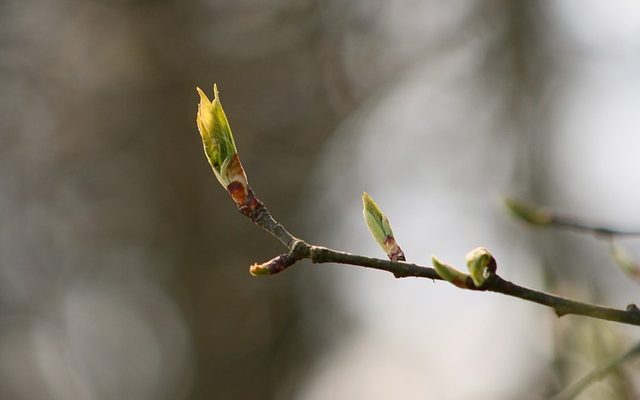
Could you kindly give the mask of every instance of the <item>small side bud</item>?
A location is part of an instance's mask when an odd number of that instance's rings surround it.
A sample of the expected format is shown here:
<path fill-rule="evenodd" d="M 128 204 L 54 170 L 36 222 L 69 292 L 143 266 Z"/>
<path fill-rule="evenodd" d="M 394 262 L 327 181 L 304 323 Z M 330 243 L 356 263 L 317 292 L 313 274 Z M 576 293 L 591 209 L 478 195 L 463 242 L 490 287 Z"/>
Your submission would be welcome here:
<path fill-rule="evenodd" d="M 636 304 L 632 303 L 627 305 L 626 310 L 628 312 L 636 313 L 640 313 L 640 309 Z"/>
<path fill-rule="evenodd" d="M 535 225 L 550 225 L 553 221 L 553 214 L 549 209 L 510 198 L 506 198 L 504 202 L 506 206 L 512 214 L 514 216 L 528 223 Z"/>
<path fill-rule="evenodd" d="M 379 207 L 374 201 L 369 194 L 364 191 L 362 196 L 363 206 L 363 216 L 370 232 L 374 239 L 381 247 L 392 261 L 406 261 L 405 256 L 402 250 L 396 241 L 387 217 L 382 212 Z"/>
<path fill-rule="evenodd" d="M 495 259 L 487 249 L 483 247 L 477 247 L 469 252 L 466 257 L 467 266 L 474 284 L 478 288 L 482 286 L 488 277 L 495 273 L 497 267 Z"/>
<path fill-rule="evenodd" d="M 289 253 L 285 253 L 274 258 L 264 263 L 260 264 L 255 263 L 251 265 L 249 271 L 252 276 L 272 275 L 281 272 L 287 268 L 295 263 L 297 259 Z"/>
<path fill-rule="evenodd" d="M 467 281 L 468 275 L 447 264 L 443 263 L 434 256 L 432 256 L 432 264 L 434 268 L 440 277 L 454 285 L 461 288 L 468 288 Z"/>
<path fill-rule="evenodd" d="M 269 265 L 255 263 L 254 264 L 250 266 L 250 270 L 249 271 L 252 276 L 257 276 L 268 275 L 272 274 L 268 266 Z"/>

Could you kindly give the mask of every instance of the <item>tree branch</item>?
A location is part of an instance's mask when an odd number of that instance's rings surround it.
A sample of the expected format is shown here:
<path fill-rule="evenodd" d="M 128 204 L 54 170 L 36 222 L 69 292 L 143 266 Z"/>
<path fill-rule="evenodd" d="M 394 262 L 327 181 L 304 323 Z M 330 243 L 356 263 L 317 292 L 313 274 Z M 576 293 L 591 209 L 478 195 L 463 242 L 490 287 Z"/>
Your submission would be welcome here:
<path fill-rule="evenodd" d="M 433 268 L 411 263 L 374 258 L 342 252 L 319 246 L 311 245 L 299 239 L 294 239 L 289 247 L 290 251 L 262 264 L 255 264 L 251 266 L 250 271 L 252 275 L 270 275 L 281 272 L 301 260 L 308 259 L 316 264 L 329 263 L 343 264 L 391 272 L 396 278 L 415 277 L 436 280 L 443 280 Z M 506 280 L 495 274 L 491 274 L 480 287 L 476 287 L 469 276 L 465 285 L 468 290 L 486 291 L 498 293 L 543 305 L 552 308 L 558 317 L 570 314 L 640 326 L 640 310 L 632 304 L 625 310 L 611 308 L 577 301 L 521 286 Z M 281 225 L 271 218 L 273 223 L 266 224 L 255 222 L 261 227 L 277 237 Z M 281 240 L 284 244 L 288 240 Z"/>
<path fill-rule="evenodd" d="M 274 219 L 263 203 L 258 200 L 251 189 L 250 193 L 260 205 L 259 206 L 253 215 L 247 215 L 241 209 L 240 212 L 246 215 L 258 226 L 269 233 L 277 239 L 286 247 L 290 250 L 293 250 L 295 243 L 300 240 L 287 231 L 282 224 L 281 224 Z"/>
<path fill-rule="evenodd" d="M 603 237 L 613 237 L 615 236 L 620 237 L 624 236 L 629 237 L 640 237 L 640 232 L 638 231 L 623 230 L 607 226 L 592 224 L 571 216 L 561 215 L 554 213 L 553 212 L 551 221 L 549 224 L 550 227 L 554 227 L 567 229 L 579 232 L 590 233 L 596 236 Z"/>
<path fill-rule="evenodd" d="M 213 91 L 214 97 L 212 102 L 201 89 L 197 88 L 200 98 L 196 122 L 201 136 L 206 157 L 217 179 L 229 194 L 240 212 L 280 241 L 289 249 L 287 253 L 280 255 L 265 263 L 252 265 L 250 269 L 251 275 L 266 275 L 281 272 L 302 259 L 309 259 L 314 263 L 340 263 L 387 271 L 398 277 L 417 277 L 433 279 L 443 279 L 435 269 L 404 262 L 404 254 L 396 242 L 388 220 L 368 194 L 363 194 L 364 216 L 370 231 L 378 243 L 386 251 L 391 261 L 344 253 L 323 247 L 311 245 L 293 236 L 273 218 L 265 206 L 255 195 L 249 183 L 238 154 L 228 121 L 224 113 L 217 88 L 214 83 Z M 467 254 L 467 262 L 471 275 L 467 275 L 434 259 L 434 266 L 452 283 L 464 289 L 496 292 L 551 307 L 559 317 L 568 314 L 580 315 L 634 325 L 640 325 L 640 310 L 632 304 L 624 311 L 572 300 L 520 286 L 503 279 L 495 273 L 496 265 L 492 255 L 486 249 L 478 248 Z M 616 231 L 607 227 L 590 226 L 566 217 L 559 217 L 544 209 L 508 199 L 507 205 L 515 215 L 533 224 L 542 225 L 552 225 L 593 232 L 600 235 L 640 235 L 640 233 Z"/>
<path fill-rule="evenodd" d="M 615 236 L 640 236 L 640 231 L 623 230 L 602 225 L 586 222 L 579 218 L 558 213 L 546 207 L 512 198 L 505 198 L 505 204 L 514 216 L 532 225 L 561 228 L 592 234 L 601 237 L 609 238 Z"/>

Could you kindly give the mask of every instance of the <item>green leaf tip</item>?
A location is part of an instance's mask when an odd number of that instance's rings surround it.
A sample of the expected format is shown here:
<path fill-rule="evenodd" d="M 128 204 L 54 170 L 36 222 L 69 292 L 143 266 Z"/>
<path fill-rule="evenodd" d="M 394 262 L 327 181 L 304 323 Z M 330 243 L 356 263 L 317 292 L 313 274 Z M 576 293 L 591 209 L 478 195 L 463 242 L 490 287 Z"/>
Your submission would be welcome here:
<path fill-rule="evenodd" d="M 386 216 L 382 212 L 379 207 L 368 193 L 363 192 L 362 196 L 363 206 L 363 215 L 369 230 L 377 243 L 384 248 L 385 246 L 385 242 L 388 236 L 393 237 L 393 233 Z"/>
<path fill-rule="evenodd" d="M 477 247 L 469 252 L 466 257 L 467 266 L 471 277 L 476 287 L 481 287 L 489 276 L 495 272 L 497 267 L 493 256 L 485 247 Z"/>
<path fill-rule="evenodd" d="M 528 223 L 535 225 L 550 225 L 553 221 L 553 215 L 549 209 L 537 205 L 510 198 L 504 198 L 504 205 L 508 208 L 512 215 Z"/>
<path fill-rule="evenodd" d="M 217 85 L 217 83 L 214 83 L 213 85 L 214 101 L 220 101 L 219 98 L 219 91 Z"/>
<path fill-rule="evenodd" d="M 394 261 L 405 261 L 405 255 L 396 241 L 388 219 L 380 209 L 379 207 L 368 193 L 363 192 L 362 196 L 363 208 L 363 216 L 371 234 L 374 239 L 385 252 L 390 259 Z"/>
<path fill-rule="evenodd" d="M 452 284 L 458 287 L 463 288 L 468 288 L 467 281 L 468 275 L 445 263 L 439 260 L 436 256 L 432 256 L 432 264 L 434 268 L 440 277 Z"/>

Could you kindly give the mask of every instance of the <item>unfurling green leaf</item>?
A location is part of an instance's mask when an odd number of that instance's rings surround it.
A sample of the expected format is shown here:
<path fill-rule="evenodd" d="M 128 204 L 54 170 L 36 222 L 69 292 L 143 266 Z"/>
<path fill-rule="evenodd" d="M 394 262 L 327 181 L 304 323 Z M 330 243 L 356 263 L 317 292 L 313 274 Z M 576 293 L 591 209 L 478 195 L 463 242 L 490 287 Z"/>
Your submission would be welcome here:
<path fill-rule="evenodd" d="M 496 268 L 496 263 L 494 258 L 490 252 L 484 247 L 477 247 L 469 252 L 466 257 L 467 266 L 475 286 L 477 287 L 481 287 L 489 276 L 495 272 Z"/>
<path fill-rule="evenodd" d="M 524 221 L 534 225 L 550 225 L 553 221 L 553 215 L 549 209 L 532 204 L 510 198 L 506 198 L 504 201 L 506 206 L 514 216 Z"/>
<path fill-rule="evenodd" d="M 232 182 L 238 182 L 245 186 L 247 185 L 247 179 L 237 154 L 236 146 L 234 140 L 229 124 L 220 101 L 217 85 L 214 84 L 213 90 L 214 96 L 213 101 L 210 101 L 206 94 L 198 87 L 196 89 L 200 97 L 196 121 L 198 129 L 202 138 L 204 151 L 216 177 L 226 190 Z"/>
<path fill-rule="evenodd" d="M 239 158 L 229 124 L 221 104 L 217 87 L 214 83 L 213 91 L 215 96 L 212 102 L 200 88 L 196 88 L 200 98 L 196 120 L 198 129 L 201 135 L 205 154 L 217 179 L 228 192 L 241 212 L 248 216 L 252 216 L 261 205 L 249 186 L 246 175 Z"/>
<path fill-rule="evenodd" d="M 363 206 L 363 215 L 368 228 L 374 239 L 381 247 L 392 261 L 405 261 L 405 257 L 403 252 L 397 243 L 387 217 L 385 216 L 369 194 L 364 191 L 362 196 Z"/>
<path fill-rule="evenodd" d="M 434 256 L 432 256 L 432 264 L 434 268 L 440 277 L 458 287 L 463 288 L 468 288 L 467 281 L 468 275 L 464 273 L 449 265 L 442 262 Z"/>

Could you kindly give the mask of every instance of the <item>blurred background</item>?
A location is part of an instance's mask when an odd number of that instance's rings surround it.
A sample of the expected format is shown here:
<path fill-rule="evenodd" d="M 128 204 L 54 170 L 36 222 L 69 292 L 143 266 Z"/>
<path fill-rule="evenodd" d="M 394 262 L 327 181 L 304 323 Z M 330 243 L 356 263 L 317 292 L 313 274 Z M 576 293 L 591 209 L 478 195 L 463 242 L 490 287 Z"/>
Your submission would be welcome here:
<path fill-rule="evenodd" d="M 640 3 L 630 0 L 492 1 L 347 1 L 8 0 L 0 3 L 0 398 L 5 399 L 542 399 L 568 385 L 599 363 L 624 351 L 640 338 L 638 329 L 572 317 L 557 319 L 549 309 L 495 294 L 463 292 L 441 282 L 415 279 L 396 280 L 389 274 L 342 266 L 300 264 L 280 275 L 257 279 L 248 275 L 248 266 L 284 251 L 280 244 L 240 215 L 209 169 L 195 124 L 196 85 L 207 89 L 216 81 L 248 176 L 259 197 L 291 232 L 310 242 L 365 255 L 384 257 L 362 222 L 360 195 L 366 189 L 387 213 L 409 261 L 428 264 L 432 254 L 460 266 L 467 251 L 479 245 L 489 247 L 498 260 L 498 272 L 510 281 L 620 308 L 640 300 L 638 288 L 608 257 L 606 243 L 571 233 L 532 229 L 508 218 L 500 199 L 507 194 L 622 228 L 640 228 L 640 176 Z M 638 397 L 638 362 L 631 362 L 585 392 L 582 399 L 632 399 Z M 640 242 L 622 242 L 639 259 Z"/>

